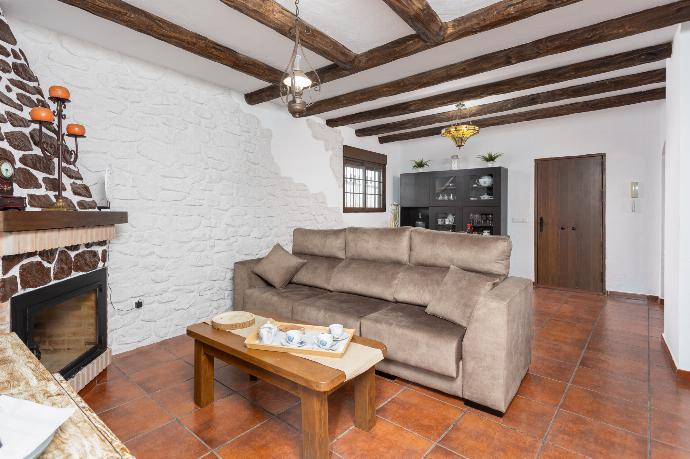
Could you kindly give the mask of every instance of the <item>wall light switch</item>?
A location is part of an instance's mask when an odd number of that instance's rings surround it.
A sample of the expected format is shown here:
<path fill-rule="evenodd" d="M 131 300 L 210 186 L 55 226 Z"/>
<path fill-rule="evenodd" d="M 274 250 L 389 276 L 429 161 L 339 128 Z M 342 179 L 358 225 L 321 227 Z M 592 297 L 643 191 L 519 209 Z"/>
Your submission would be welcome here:
<path fill-rule="evenodd" d="M 514 223 L 528 223 L 528 218 L 526 217 L 512 217 L 511 221 Z"/>

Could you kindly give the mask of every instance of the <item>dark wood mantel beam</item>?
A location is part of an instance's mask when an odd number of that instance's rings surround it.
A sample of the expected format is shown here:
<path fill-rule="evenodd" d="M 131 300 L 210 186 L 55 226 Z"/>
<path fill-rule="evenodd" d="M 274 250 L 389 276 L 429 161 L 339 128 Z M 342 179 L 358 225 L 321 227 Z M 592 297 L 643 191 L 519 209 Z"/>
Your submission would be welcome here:
<path fill-rule="evenodd" d="M 420 36 L 425 42 L 438 43 L 443 40 L 446 26 L 426 0 L 383 0 L 388 6 Z"/>
<path fill-rule="evenodd" d="M 473 120 L 472 123 L 483 129 L 490 127 L 564 116 L 619 107 L 652 101 L 665 99 L 665 88 L 659 88 L 650 90 L 615 96 L 557 106 L 503 115 L 481 119 Z M 435 136 L 439 136 L 441 131 L 445 126 L 430 128 L 378 137 L 380 144 Z"/>
<path fill-rule="evenodd" d="M 442 107 L 464 101 L 483 98 L 492 95 L 504 94 L 563 82 L 659 61 L 671 56 L 672 47 L 671 43 L 667 43 L 617 54 L 573 64 L 486 84 L 457 90 L 370 110 L 343 116 L 327 120 L 327 125 L 333 127 L 366 122 L 378 119 L 409 114 Z"/>
<path fill-rule="evenodd" d="M 368 136 L 379 135 L 437 124 L 453 122 L 458 116 L 466 119 L 514 110 L 527 107 L 582 97 L 590 96 L 666 82 L 666 69 L 658 69 L 624 76 L 537 93 L 467 108 L 461 111 L 454 110 L 358 129 L 354 132 L 358 136 Z"/>
<path fill-rule="evenodd" d="M 315 102 L 307 111 L 304 116 L 319 114 L 379 99 L 434 86 L 443 83 L 532 60 L 618 39 L 670 26 L 690 20 L 690 0 L 683 0 L 645 10 L 614 19 L 562 33 L 546 37 L 527 43 L 473 58 L 467 60 L 389 82 L 351 92 Z"/>
<path fill-rule="evenodd" d="M 409 35 L 372 49 L 358 55 L 351 69 L 344 69 L 336 65 L 325 66 L 317 70 L 319 76 L 322 83 L 330 82 L 413 55 L 432 48 L 436 46 L 516 22 L 547 11 L 577 3 L 583 0 L 503 0 L 446 23 L 446 35 L 442 43 L 428 43 L 416 34 Z M 280 97 L 280 85 L 274 84 L 245 95 L 245 99 L 248 104 L 253 105 L 265 102 Z"/>
<path fill-rule="evenodd" d="M 147 35 L 197 55 L 221 64 L 267 82 L 279 81 L 282 71 L 240 53 L 205 37 L 155 15 L 120 0 L 59 0 L 60 2 L 76 7 L 94 15 Z"/>
<path fill-rule="evenodd" d="M 289 38 L 294 40 L 294 25 L 295 15 L 273 0 L 220 0 L 226 5 L 255 20 Z M 357 55 L 339 42 L 312 26 L 302 21 L 303 26 L 299 32 L 303 46 L 344 68 L 351 68 Z"/>

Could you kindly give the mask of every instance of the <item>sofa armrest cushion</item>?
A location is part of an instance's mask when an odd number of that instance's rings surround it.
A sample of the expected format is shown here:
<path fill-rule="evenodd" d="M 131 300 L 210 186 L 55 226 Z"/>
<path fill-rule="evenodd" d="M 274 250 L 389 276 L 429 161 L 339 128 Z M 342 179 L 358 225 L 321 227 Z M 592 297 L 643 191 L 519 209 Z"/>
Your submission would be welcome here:
<path fill-rule="evenodd" d="M 307 262 L 285 250 L 280 244 L 275 244 L 267 255 L 253 267 L 254 273 L 258 275 L 274 287 L 281 289 L 286 287 L 295 275 Z"/>
<path fill-rule="evenodd" d="M 269 285 L 266 282 L 253 272 L 253 268 L 262 258 L 255 259 L 252 259 L 240 261 L 234 263 L 233 283 L 233 310 L 244 310 L 244 292 L 250 288 L 259 287 L 265 287 Z"/>
<path fill-rule="evenodd" d="M 512 400 L 529 366 L 531 359 L 531 346 L 533 334 L 532 317 L 532 282 L 528 279 L 509 277 L 480 299 L 473 313 L 463 341 L 463 397 L 488 407 L 504 412 Z"/>

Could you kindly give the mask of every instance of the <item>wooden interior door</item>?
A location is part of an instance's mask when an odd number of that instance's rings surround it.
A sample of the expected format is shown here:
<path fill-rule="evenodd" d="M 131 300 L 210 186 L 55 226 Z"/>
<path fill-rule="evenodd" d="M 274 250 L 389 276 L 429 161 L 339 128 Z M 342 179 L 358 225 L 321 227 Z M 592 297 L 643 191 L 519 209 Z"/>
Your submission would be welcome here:
<path fill-rule="evenodd" d="M 535 161 L 535 272 L 537 285 L 594 292 L 604 292 L 605 256 L 604 236 L 605 194 L 605 154 L 571 157 L 539 159 Z"/>

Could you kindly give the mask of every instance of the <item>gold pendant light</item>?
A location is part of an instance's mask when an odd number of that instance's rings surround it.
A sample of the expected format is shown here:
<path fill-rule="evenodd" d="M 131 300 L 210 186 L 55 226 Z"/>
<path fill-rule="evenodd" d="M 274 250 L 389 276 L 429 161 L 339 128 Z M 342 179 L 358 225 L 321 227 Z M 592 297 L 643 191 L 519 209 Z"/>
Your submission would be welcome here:
<path fill-rule="evenodd" d="M 301 44 L 300 33 L 303 24 L 299 16 L 299 0 L 295 0 L 295 16 L 294 31 L 295 41 L 290 59 L 281 78 L 280 87 L 281 98 L 288 108 L 289 113 L 296 117 L 301 116 L 311 104 L 313 95 L 320 91 L 320 79 L 318 75 L 307 59 Z M 302 68 L 302 61 L 306 62 L 311 79 Z"/>
<path fill-rule="evenodd" d="M 456 122 L 452 125 L 443 129 L 440 134 L 444 137 L 450 138 L 458 148 L 462 148 L 466 143 L 469 138 L 479 133 L 480 129 L 479 127 L 474 125 L 470 122 L 466 123 L 461 123 L 460 120 L 462 111 L 465 107 L 465 104 L 461 102 L 456 105 L 457 109 L 457 113 Z"/>

